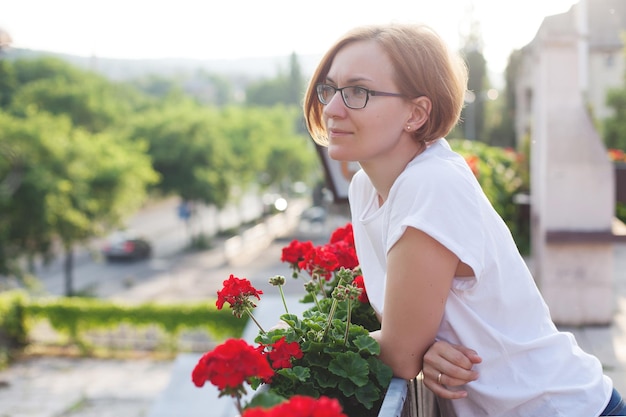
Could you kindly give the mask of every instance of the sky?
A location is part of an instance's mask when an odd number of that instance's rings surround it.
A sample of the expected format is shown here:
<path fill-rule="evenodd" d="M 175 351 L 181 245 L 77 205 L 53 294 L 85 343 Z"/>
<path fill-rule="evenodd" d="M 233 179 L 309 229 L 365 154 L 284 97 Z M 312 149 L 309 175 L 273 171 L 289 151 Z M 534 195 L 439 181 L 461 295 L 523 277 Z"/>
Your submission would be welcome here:
<path fill-rule="evenodd" d="M 532 40 L 544 17 L 568 11 L 577 0 L 312 0 L 308 1 L 298 0 L 0 0 L 0 28 L 10 34 L 13 47 L 109 58 L 141 59 L 152 58 L 230 59 L 266 56 L 321 54 L 343 33 L 355 26 L 372 23 L 407 22 L 426 23 L 436 30 L 452 48 L 459 48 L 462 33 L 467 31 L 469 15 L 479 22 L 484 42 L 483 54 L 491 71 L 503 72 L 511 51 L 522 47 Z"/>

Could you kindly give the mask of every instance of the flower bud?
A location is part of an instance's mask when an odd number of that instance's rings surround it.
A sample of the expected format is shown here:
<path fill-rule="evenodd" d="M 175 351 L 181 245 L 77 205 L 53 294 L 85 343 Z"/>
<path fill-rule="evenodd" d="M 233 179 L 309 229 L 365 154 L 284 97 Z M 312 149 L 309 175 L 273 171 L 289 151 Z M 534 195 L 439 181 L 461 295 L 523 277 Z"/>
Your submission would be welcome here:
<path fill-rule="evenodd" d="M 269 283 L 274 286 L 278 286 L 286 284 L 285 283 L 285 277 L 281 275 L 277 275 L 273 277 L 272 277 L 269 279 Z"/>

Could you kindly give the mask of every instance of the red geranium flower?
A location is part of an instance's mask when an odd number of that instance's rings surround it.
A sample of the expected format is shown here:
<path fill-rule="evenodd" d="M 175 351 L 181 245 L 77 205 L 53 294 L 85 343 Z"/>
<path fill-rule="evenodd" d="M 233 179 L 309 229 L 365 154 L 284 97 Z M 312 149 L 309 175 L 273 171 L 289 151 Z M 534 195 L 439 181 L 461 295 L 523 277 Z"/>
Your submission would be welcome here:
<path fill-rule="evenodd" d="M 622 162 L 622 161 L 626 162 L 626 154 L 623 150 L 614 148 L 609 148 L 608 151 L 609 159 L 612 161 L 618 162 Z"/>
<path fill-rule="evenodd" d="M 359 296 L 358 300 L 363 303 L 369 303 L 369 300 L 366 291 L 364 283 L 364 280 L 362 275 L 358 275 L 358 276 L 354 278 L 353 283 L 356 287 L 362 290 L 361 294 Z"/>
<path fill-rule="evenodd" d="M 263 292 L 254 288 L 251 284 L 250 281 L 244 278 L 240 279 L 231 274 L 228 280 L 224 280 L 222 290 L 218 291 L 216 305 L 219 311 L 222 309 L 225 302 L 228 302 L 233 310 L 233 314 L 240 317 L 245 309 L 257 307 L 249 298 L 253 296 L 260 300 L 260 296 Z"/>
<path fill-rule="evenodd" d="M 277 405 L 270 409 L 265 410 L 258 408 L 253 408 L 245 411 L 242 417 L 282 417 L 286 416 L 293 417 L 348 417 L 343 412 L 340 404 L 338 400 L 322 396 L 317 399 L 307 396 L 297 395 L 292 397 L 288 401 Z"/>
<path fill-rule="evenodd" d="M 283 248 L 282 251 L 281 261 L 284 262 L 290 263 L 293 267 L 297 267 L 298 263 L 303 260 L 308 252 L 313 249 L 313 244 L 311 241 L 301 242 L 297 240 L 292 240 L 289 245 Z"/>
<path fill-rule="evenodd" d="M 356 253 L 355 247 L 352 245 L 350 245 L 348 241 L 342 240 L 328 245 L 328 249 L 334 253 L 338 261 L 338 268 L 343 267 L 347 269 L 353 269 L 360 265 Z"/>
<path fill-rule="evenodd" d="M 208 381 L 220 390 L 220 396 L 225 395 L 237 396 L 245 391 L 243 385 L 244 381 L 249 383 L 253 378 L 269 378 L 273 375 L 273 371 L 263 354 L 243 340 L 239 339 L 229 339 L 211 351 L 204 354 L 200 359 L 192 373 L 192 381 L 197 387 L 201 387 Z"/>
<path fill-rule="evenodd" d="M 321 246 L 319 247 L 315 247 L 307 253 L 304 259 L 298 265 L 301 270 L 306 270 L 311 275 L 317 274 L 323 277 L 327 280 L 331 279 L 332 272 L 336 270 L 339 266 L 338 258 L 332 250 L 330 246 Z"/>
<path fill-rule="evenodd" d="M 479 164 L 480 160 L 478 156 L 474 155 L 469 155 L 465 157 L 465 159 L 471 170 L 473 174 L 477 177 L 479 177 L 480 172 L 479 171 Z"/>
<path fill-rule="evenodd" d="M 246 410 L 243 412 L 242 417 L 270 417 L 274 415 L 272 409 L 266 409 L 258 407 L 254 407 Z"/>
<path fill-rule="evenodd" d="M 347 223 L 343 228 L 338 228 L 332 233 L 330 238 L 329 243 L 335 243 L 341 241 L 343 241 L 354 248 L 354 241 L 353 228 L 351 223 Z"/>
<path fill-rule="evenodd" d="M 294 358 L 299 359 L 303 357 L 303 353 L 298 342 L 286 342 L 286 337 L 283 337 L 271 345 L 271 350 L 267 353 L 274 369 L 291 368 L 292 366 L 291 360 Z"/>

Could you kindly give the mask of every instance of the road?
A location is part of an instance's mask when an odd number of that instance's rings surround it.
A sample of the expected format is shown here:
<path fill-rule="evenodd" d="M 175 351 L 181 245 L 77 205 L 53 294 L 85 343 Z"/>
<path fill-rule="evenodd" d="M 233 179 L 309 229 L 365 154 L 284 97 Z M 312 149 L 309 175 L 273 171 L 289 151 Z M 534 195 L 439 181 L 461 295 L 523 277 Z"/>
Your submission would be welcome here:
<path fill-rule="evenodd" d="M 217 231 L 236 226 L 240 222 L 257 215 L 262 209 L 260 201 L 248 202 L 241 205 L 247 208 L 248 213 L 243 212 L 239 207 L 228 207 L 219 212 L 214 208 L 202 206 L 197 208 L 194 222 L 187 223 L 177 217 L 178 199 L 170 198 L 149 205 L 128 220 L 126 227 L 147 238 L 153 246 L 153 254 L 150 259 L 131 262 L 107 262 L 100 252 L 106 242 L 105 238 L 95 239 L 88 246 L 75 248 L 75 264 L 73 270 L 73 288 L 75 292 L 84 295 L 105 296 L 112 291 L 121 290 L 131 285 L 149 280 L 154 276 L 170 270 L 176 266 L 186 254 L 190 240 L 191 233 L 202 231 L 208 236 L 215 236 L 212 244 L 219 245 L 223 239 L 217 237 Z M 41 284 L 43 293 L 62 296 L 65 292 L 65 277 L 63 269 L 64 256 L 60 254 L 48 265 L 39 265 L 35 273 Z"/>
<path fill-rule="evenodd" d="M 153 244 L 153 256 L 149 259 L 130 262 L 108 262 L 99 254 L 104 240 L 95 240 L 88 249 L 76 250 L 76 259 L 73 275 L 73 289 L 78 294 L 104 298 L 154 301 L 184 299 L 204 299 L 208 296 L 214 296 L 222 281 L 232 274 L 249 279 L 262 288 L 266 288 L 268 277 L 280 274 L 289 277 L 291 272 L 280 260 L 281 250 L 291 239 L 296 238 L 324 243 L 333 229 L 344 225 L 349 220 L 341 215 L 329 216 L 324 224 L 310 224 L 304 221 L 299 221 L 279 238 L 256 250 L 242 262 L 230 262 L 218 248 L 223 247 L 227 238 L 217 235 L 216 230 L 224 230 L 238 221 L 237 216 L 242 217 L 241 208 L 230 207 L 218 213 L 206 207 L 200 211 L 195 224 L 188 225 L 176 216 L 178 201 L 173 198 L 151 205 L 131 218 L 128 223 L 128 227 L 147 237 Z M 65 276 L 63 270 L 63 260 L 60 256 L 47 266 L 41 266 L 37 272 L 43 294 L 63 295 L 65 291 Z M 211 242 L 212 250 L 194 251 L 187 250 L 190 237 L 190 229 L 196 233 L 199 229 L 214 235 Z M 253 217 L 260 207 L 253 202 L 248 201 L 243 204 L 248 210 L 247 217 Z M 284 291 L 302 292 L 302 285 L 289 282 Z M 299 204 L 298 213 L 302 211 L 304 201 L 292 202 L 292 208 Z"/>

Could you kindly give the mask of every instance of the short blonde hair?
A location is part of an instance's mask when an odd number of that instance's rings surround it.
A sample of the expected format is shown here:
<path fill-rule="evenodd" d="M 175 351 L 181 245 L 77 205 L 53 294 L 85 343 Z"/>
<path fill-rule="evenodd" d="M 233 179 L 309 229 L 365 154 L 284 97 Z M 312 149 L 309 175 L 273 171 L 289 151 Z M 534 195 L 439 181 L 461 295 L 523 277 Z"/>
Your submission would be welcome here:
<path fill-rule="evenodd" d="M 323 105 L 318 101 L 315 85 L 321 82 L 325 82 L 328 72 L 337 53 L 348 44 L 360 41 L 376 41 L 388 55 L 395 70 L 394 79 L 400 93 L 410 98 L 425 96 L 431 100 L 432 107 L 428 121 L 413 134 L 417 141 L 430 142 L 448 134 L 458 122 L 463 105 L 467 84 L 467 68 L 460 55 L 452 53 L 440 36 L 427 26 L 408 24 L 390 24 L 358 27 L 350 31 L 337 41 L 324 56 L 316 69 L 308 86 L 304 100 L 304 115 L 307 128 L 314 140 L 321 145 L 328 145 L 326 130 L 322 119 Z"/>

